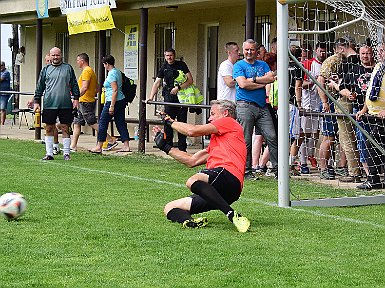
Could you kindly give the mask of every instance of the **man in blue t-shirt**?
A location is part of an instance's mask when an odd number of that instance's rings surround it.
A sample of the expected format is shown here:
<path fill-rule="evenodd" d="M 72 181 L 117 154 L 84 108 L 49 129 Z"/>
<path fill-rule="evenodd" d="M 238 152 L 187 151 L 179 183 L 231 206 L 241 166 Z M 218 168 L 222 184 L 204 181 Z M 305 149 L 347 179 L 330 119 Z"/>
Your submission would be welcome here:
<path fill-rule="evenodd" d="M 0 91 L 9 91 L 11 90 L 10 81 L 10 74 L 8 70 L 7 70 L 5 66 L 5 62 L 1 61 L 0 72 Z M 5 123 L 6 116 L 6 112 L 8 101 L 10 94 L 0 94 L 0 125 L 4 125 Z"/>
<path fill-rule="evenodd" d="M 274 82 L 275 76 L 266 63 L 256 59 L 258 53 L 257 44 L 253 39 L 248 39 L 243 44 L 243 49 L 244 59 L 234 64 L 233 77 L 236 81 L 236 91 L 237 113 L 238 122 L 242 125 L 247 149 L 246 171 L 245 176 L 246 179 L 256 179 L 252 172 L 252 136 L 255 128 L 261 133 L 267 143 L 270 153 L 270 160 L 273 166 L 272 172 L 277 176 L 278 156 L 278 147 L 277 136 L 274 127 L 272 117 L 266 103 L 266 94 L 265 85 Z"/>

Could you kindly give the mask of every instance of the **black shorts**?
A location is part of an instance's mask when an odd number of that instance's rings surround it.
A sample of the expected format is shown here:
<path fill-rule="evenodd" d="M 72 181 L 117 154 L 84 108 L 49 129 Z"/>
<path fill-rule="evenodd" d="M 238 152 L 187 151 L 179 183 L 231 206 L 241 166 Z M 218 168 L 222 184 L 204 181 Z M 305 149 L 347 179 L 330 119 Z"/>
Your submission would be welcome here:
<path fill-rule="evenodd" d="M 209 181 L 208 183 L 212 185 L 229 205 L 239 199 L 242 189 L 241 184 L 237 177 L 236 177 L 225 169 L 221 167 L 210 169 L 205 169 L 199 172 L 209 175 Z M 192 200 L 190 211 L 191 214 L 195 214 L 205 212 L 216 209 L 209 204 L 199 195 L 194 194 L 191 196 Z"/>
<path fill-rule="evenodd" d="M 43 109 L 42 118 L 42 122 L 49 125 L 53 125 L 57 123 L 56 122 L 57 117 L 58 117 L 61 124 L 65 124 L 69 125 L 71 124 L 73 120 L 73 116 L 72 109 Z"/>

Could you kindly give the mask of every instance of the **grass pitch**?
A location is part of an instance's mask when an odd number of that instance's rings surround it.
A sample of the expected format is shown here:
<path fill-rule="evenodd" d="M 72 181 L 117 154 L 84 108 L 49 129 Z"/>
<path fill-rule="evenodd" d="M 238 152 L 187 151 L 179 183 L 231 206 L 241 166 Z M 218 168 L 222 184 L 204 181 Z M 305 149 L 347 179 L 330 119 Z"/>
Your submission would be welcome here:
<path fill-rule="evenodd" d="M 242 198 L 232 206 L 250 219 L 252 224 L 250 232 L 243 234 L 238 233 L 233 225 L 219 211 L 212 211 L 204 214 L 209 218 L 209 225 L 203 229 L 193 230 L 182 229 L 180 225 L 167 221 L 163 214 L 163 205 L 169 201 L 190 194 L 184 186 L 186 179 L 199 169 L 187 169 L 174 161 L 148 155 L 134 154 L 124 157 L 103 156 L 84 153 L 72 154 L 72 161 L 63 161 L 60 155 L 54 161 L 44 162 L 40 160 L 44 153 L 44 146 L 36 143 L 0 140 L 0 194 L 12 191 L 23 193 L 28 202 L 27 211 L 19 220 L 8 222 L 0 218 L 0 287 L 285 287 L 385 287 L 384 259 L 385 239 L 385 206 L 377 206 L 346 208 L 279 208 L 274 205 L 277 198 L 277 184 L 275 180 L 269 179 L 246 183 Z M 314 189 L 314 184 L 304 181 L 300 189 Z"/>

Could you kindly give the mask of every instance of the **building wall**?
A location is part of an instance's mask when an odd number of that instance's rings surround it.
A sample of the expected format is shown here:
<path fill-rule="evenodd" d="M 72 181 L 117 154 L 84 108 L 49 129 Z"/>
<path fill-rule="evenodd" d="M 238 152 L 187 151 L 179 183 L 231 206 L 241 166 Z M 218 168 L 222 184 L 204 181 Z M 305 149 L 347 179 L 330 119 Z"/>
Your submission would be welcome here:
<path fill-rule="evenodd" d="M 193 76 L 195 83 L 202 92 L 204 91 L 204 72 L 206 68 L 205 60 L 206 50 L 205 46 L 206 37 L 205 33 L 208 25 L 218 25 L 218 66 L 226 57 L 223 48 L 224 44 L 229 41 L 239 42 L 240 48 L 244 39 L 245 28 L 244 24 L 245 16 L 245 0 L 240 3 L 230 6 L 205 9 L 196 9 L 189 11 L 184 10 L 159 14 L 159 9 L 149 9 L 148 37 L 147 86 L 147 96 L 151 90 L 154 79 L 154 68 L 155 24 L 175 22 L 176 32 L 176 41 L 175 48 L 177 52 L 177 57 L 182 57 L 187 64 Z M 27 27 L 23 26 L 21 40 L 26 49 L 25 63 L 21 67 L 21 91 L 34 92 L 36 80 L 35 76 L 36 38 L 34 26 Z M 97 57 L 97 32 L 92 32 L 70 36 L 69 45 L 69 64 L 73 65 L 77 76 L 81 74 L 76 65 L 76 55 L 85 51 L 90 57 L 90 65 L 96 72 L 100 61 Z M 126 25 L 141 23 L 139 11 L 131 11 L 127 13 L 113 13 L 116 28 L 111 31 L 111 53 L 116 59 L 116 67 L 123 70 L 123 50 L 124 36 L 123 32 Z M 56 33 L 68 31 L 64 17 L 50 19 L 51 25 L 43 26 L 43 51 L 47 51 L 55 45 Z M 269 14 L 274 24 L 276 11 L 275 4 L 272 0 L 268 5 L 256 5 L 256 16 Z M 138 117 L 138 98 L 129 107 L 130 117 Z M 148 107 L 147 117 L 154 117 L 154 107 Z M 277 34 L 272 26 L 272 35 Z M 20 100 L 21 105 L 27 101 Z M 195 114 L 190 114 L 190 117 L 195 117 Z M 138 87 L 138 97 L 140 87 Z"/>

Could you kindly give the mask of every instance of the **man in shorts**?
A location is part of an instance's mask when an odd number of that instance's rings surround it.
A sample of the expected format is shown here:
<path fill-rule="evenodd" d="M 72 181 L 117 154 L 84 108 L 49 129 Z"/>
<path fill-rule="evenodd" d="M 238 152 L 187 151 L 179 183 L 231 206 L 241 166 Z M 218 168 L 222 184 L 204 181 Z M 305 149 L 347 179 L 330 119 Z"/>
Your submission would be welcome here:
<path fill-rule="evenodd" d="M 295 61 L 289 58 L 289 68 L 288 66 L 289 81 L 289 133 L 292 144 L 291 143 L 290 152 L 289 162 L 290 168 L 290 176 L 299 176 L 300 172 L 296 168 L 295 161 L 298 154 L 299 148 L 303 142 L 305 136 L 301 128 L 301 117 L 299 114 L 299 107 L 301 107 L 302 92 L 302 88 L 303 80 L 304 76 L 302 71 Z M 299 61 L 301 57 L 302 51 L 299 46 L 291 45 L 290 50 L 293 56 Z"/>
<path fill-rule="evenodd" d="M 9 72 L 6 68 L 5 66 L 5 62 L 1 61 L 0 64 L 0 91 L 10 91 L 11 89 L 10 81 L 11 81 Z M 6 112 L 8 101 L 10 94 L 0 94 L 0 125 L 4 125 L 5 123 L 6 116 Z"/>
<path fill-rule="evenodd" d="M 300 158 L 301 165 L 300 169 L 302 174 L 309 174 L 310 170 L 307 165 L 307 159 L 311 162 L 313 167 L 317 167 L 317 162 L 314 156 L 315 145 L 319 135 L 319 120 L 318 116 L 312 115 L 301 117 L 301 129 L 305 135 L 305 139 L 300 148 L 301 157 Z M 306 74 L 304 74 L 301 104 L 299 107 L 310 113 L 313 112 L 319 112 L 319 107 L 320 99 L 317 87 L 310 77 Z M 326 42 L 318 42 L 315 49 L 316 56 L 303 62 L 304 68 L 308 70 L 312 76 L 317 80 L 322 64 L 326 58 Z"/>
<path fill-rule="evenodd" d="M 246 158 L 246 147 L 242 127 L 236 120 L 236 104 L 229 100 L 212 100 L 209 123 L 201 125 L 194 125 L 175 121 L 165 114 L 161 115 L 167 125 L 181 134 L 195 137 L 207 135 L 211 135 L 209 147 L 193 154 L 189 154 L 171 146 L 165 139 L 165 133 L 157 126 L 153 128 L 156 146 L 173 158 L 189 167 L 195 167 L 206 163 L 206 168 L 187 179 L 186 185 L 194 195 L 169 202 L 163 210 L 168 220 L 180 223 L 186 228 L 199 228 L 207 225 L 207 218 L 203 217 L 193 219 L 191 215 L 213 210 L 221 210 L 242 234 L 251 226 L 249 220 L 232 209 L 231 204 L 239 199 L 243 187 Z"/>
<path fill-rule="evenodd" d="M 334 104 L 320 88 L 317 88 L 321 100 L 320 107 L 321 110 L 324 114 L 322 121 L 322 133 L 323 137 L 320 146 L 319 156 L 320 162 L 320 178 L 327 180 L 334 180 L 336 173 L 333 166 L 328 165 L 334 144 L 337 131 L 338 130 L 336 117 L 328 115 L 328 112 L 334 113 Z M 342 62 L 342 56 L 334 48 L 335 53 L 326 59 L 322 64 L 320 72 L 317 81 L 334 97 L 336 97 L 337 91 L 328 85 L 329 81 L 337 78 L 337 72 Z"/>
<path fill-rule="evenodd" d="M 46 124 L 45 129 L 46 134 L 45 138 L 46 154 L 42 160 L 53 160 L 53 154 L 54 132 L 57 116 L 61 124 L 62 134 L 64 160 L 70 160 L 70 145 L 71 141 L 69 133 L 69 127 L 73 120 L 73 109 L 79 107 L 79 89 L 74 71 L 71 65 L 62 62 L 62 54 L 59 48 L 55 47 L 50 50 L 51 64 L 44 67 L 40 73 L 35 92 L 34 101 L 34 112 L 40 109 L 41 98 L 44 93 L 44 109 L 42 115 L 42 122 Z M 74 99 L 72 102 L 71 95 Z"/>
<path fill-rule="evenodd" d="M 81 126 L 84 126 L 86 124 L 95 130 L 98 131 L 97 119 L 95 115 L 96 105 L 96 101 L 95 96 L 97 92 L 97 79 L 96 75 L 92 69 L 89 65 L 89 57 L 86 53 L 82 53 L 77 56 L 77 63 L 82 72 L 78 80 L 78 85 L 80 89 L 79 108 L 78 112 L 74 119 L 74 126 L 71 144 L 71 152 L 76 152 L 78 140 L 81 133 Z M 118 142 L 112 138 L 109 134 L 107 134 L 108 146 L 103 150 L 110 150 L 118 145 Z"/>

